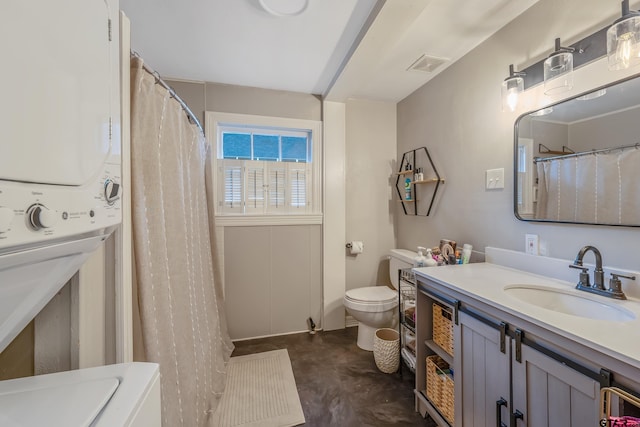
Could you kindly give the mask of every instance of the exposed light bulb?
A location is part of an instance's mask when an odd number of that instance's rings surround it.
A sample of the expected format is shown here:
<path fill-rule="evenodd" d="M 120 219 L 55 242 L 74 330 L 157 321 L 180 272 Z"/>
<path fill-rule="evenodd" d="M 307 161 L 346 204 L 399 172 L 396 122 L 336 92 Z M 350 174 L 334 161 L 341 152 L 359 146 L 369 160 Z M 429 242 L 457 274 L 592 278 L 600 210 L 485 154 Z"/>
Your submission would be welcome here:
<path fill-rule="evenodd" d="M 507 99 L 506 102 L 508 107 L 511 112 L 515 111 L 518 101 L 519 93 L 517 87 L 516 87 L 508 89 Z"/>
<path fill-rule="evenodd" d="M 610 70 L 617 70 L 626 69 L 640 63 L 640 13 L 634 11 L 630 11 L 628 0 L 622 1 L 622 17 L 617 20 L 607 31 L 607 46 L 608 64 Z"/>
<path fill-rule="evenodd" d="M 502 105 L 502 110 L 512 112 L 516 110 L 520 93 L 524 92 L 524 78 L 523 80 L 524 73 L 514 71 L 514 66 L 510 64 L 509 72 L 510 70 L 509 76 L 501 83 Z"/>
<path fill-rule="evenodd" d="M 631 64 L 631 60 L 633 55 L 635 40 L 635 36 L 631 33 L 627 33 L 619 37 L 618 42 L 618 47 L 616 53 L 616 59 L 621 62 L 622 68 L 628 68 Z"/>

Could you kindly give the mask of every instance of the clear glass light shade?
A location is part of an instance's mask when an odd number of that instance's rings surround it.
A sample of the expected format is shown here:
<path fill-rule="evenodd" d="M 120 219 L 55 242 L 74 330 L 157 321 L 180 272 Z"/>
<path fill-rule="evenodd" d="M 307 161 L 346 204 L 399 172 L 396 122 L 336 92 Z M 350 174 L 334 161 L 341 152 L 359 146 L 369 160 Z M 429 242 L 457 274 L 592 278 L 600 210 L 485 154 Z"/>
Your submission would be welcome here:
<path fill-rule="evenodd" d="M 618 70 L 625 69 L 640 64 L 640 16 L 632 16 L 614 24 L 607 30 L 607 44 L 608 66 L 610 70 Z"/>
<path fill-rule="evenodd" d="M 553 107 L 548 107 L 536 111 L 529 114 L 531 116 L 544 116 L 549 114 L 553 112 Z"/>
<path fill-rule="evenodd" d="M 517 106 L 519 96 L 524 90 L 524 79 L 520 76 L 508 78 L 503 81 L 501 89 L 502 99 L 502 107 L 503 111 L 509 111 L 514 112 Z"/>
<path fill-rule="evenodd" d="M 556 52 L 544 61 L 544 93 L 547 95 L 553 95 L 570 90 L 573 86 L 573 54 L 570 52 Z"/>

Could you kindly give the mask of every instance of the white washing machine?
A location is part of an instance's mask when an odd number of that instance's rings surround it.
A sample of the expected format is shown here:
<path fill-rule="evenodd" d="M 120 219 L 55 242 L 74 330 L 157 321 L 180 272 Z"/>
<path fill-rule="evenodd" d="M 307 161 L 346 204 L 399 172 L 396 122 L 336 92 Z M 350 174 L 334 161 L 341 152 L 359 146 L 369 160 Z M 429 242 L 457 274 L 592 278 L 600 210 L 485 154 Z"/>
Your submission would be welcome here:
<path fill-rule="evenodd" d="M 0 425 L 4 427 L 116 427 L 125 426 L 148 427 L 161 425 L 160 388 L 158 364 L 149 363 L 127 363 L 30 377 L 0 382 Z"/>
<path fill-rule="evenodd" d="M 0 2 L 0 46 L 5 66 L 0 68 L 0 80 L 7 82 L 0 107 L 0 352 L 4 349 L 62 287 L 90 255 L 122 221 L 121 186 L 120 102 L 118 0 L 22 0 Z M 161 426 L 159 369 L 156 363 L 128 363 L 4 381 L 0 382 L 0 427 Z"/>

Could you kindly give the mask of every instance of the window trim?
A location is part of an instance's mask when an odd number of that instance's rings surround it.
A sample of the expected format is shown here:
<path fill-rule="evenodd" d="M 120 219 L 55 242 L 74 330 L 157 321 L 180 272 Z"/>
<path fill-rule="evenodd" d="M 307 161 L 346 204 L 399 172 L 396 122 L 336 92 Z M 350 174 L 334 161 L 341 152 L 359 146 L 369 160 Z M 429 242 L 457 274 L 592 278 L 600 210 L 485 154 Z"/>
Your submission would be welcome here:
<path fill-rule="evenodd" d="M 525 156 L 526 167 L 525 172 L 520 172 L 519 165 L 516 165 L 516 174 L 522 187 L 521 199 L 522 203 L 518 203 L 518 188 L 516 188 L 516 206 L 518 209 L 518 213 L 526 218 L 533 217 L 535 213 L 535 208 L 534 203 L 537 202 L 536 197 L 536 189 L 534 183 L 533 143 L 533 139 L 520 137 L 518 139 L 517 150 L 521 149 L 525 151 Z"/>
<path fill-rule="evenodd" d="M 313 224 L 318 222 L 318 218 L 322 216 L 322 172 L 323 168 L 322 161 L 322 121 L 254 115 L 205 111 L 206 135 L 214 149 L 211 153 L 211 175 L 213 183 L 213 188 L 218 189 L 218 178 L 217 169 L 219 164 L 218 158 L 221 154 L 222 147 L 220 143 L 221 131 L 220 126 L 233 126 L 285 128 L 310 132 L 311 140 L 312 170 L 311 174 L 312 180 L 311 188 L 312 192 L 312 210 L 306 214 L 293 214 L 287 215 L 267 214 L 261 215 L 225 213 L 220 212 L 216 198 L 214 205 L 215 215 L 220 225 L 272 225 L 307 223 Z"/>

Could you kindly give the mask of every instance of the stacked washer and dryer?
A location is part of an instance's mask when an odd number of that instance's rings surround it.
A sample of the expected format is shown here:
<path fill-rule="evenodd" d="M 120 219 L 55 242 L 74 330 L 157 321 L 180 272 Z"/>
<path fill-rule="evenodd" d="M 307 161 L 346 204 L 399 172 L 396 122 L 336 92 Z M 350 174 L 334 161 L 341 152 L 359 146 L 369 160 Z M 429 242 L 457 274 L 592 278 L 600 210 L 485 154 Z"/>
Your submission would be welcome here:
<path fill-rule="evenodd" d="M 1 142 L 0 147 L 0 351 L 4 350 L 75 273 L 89 256 L 122 222 L 121 189 L 119 0 L 66 0 L 62 2 L 43 0 L 4 1 L 0 6 L 0 42 L 3 61 L 0 76 L 4 84 L 0 115 Z M 0 426 L 160 426 L 160 390 L 158 365 L 149 363 L 127 363 L 24 378 L 0 382 Z"/>

